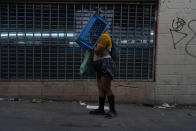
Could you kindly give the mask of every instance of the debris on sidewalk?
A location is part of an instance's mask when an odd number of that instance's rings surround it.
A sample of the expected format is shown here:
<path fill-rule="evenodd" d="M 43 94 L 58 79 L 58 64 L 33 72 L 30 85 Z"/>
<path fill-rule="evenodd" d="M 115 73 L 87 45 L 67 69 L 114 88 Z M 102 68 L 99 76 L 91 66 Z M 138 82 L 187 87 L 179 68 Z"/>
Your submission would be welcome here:
<path fill-rule="evenodd" d="M 35 103 L 41 103 L 45 101 L 41 99 L 34 99 L 36 98 L 32 99 L 32 101 L 30 102 Z"/>
<path fill-rule="evenodd" d="M 0 98 L 0 101 L 7 101 L 9 99 L 7 98 Z"/>
<path fill-rule="evenodd" d="M 86 103 L 81 101 L 79 101 L 79 102 L 81 106 L 86 106 Z"/>
<path fill-rule="evenodd" d="M 98 106 L 91 105 L 87 105 L 86 108 L 89 109 L 98 109 Z M 109 107 L 108 106 L 104 106 L 104 110 L 109 110 Z"/>
<path fill-rule="evenodd" d="M 82 106 L 87 108 L 88 109 L 98 109 L 98 106 L 92 105 L 87 105 L 87 103 L 85 102 L 79 101 L 79 104 Z M 106 110 L 109 110 L 109 107 L 108 106 L 104 106 L 105 111 Z"/>
<path fill-rule="evenodd" d="M 172 108 L 176 107 L 176 104 L 172 105 L 167 104 L 169 103 L 164 103 L 160 106 L 156 106 L 156 108 L 163 109 L 168 108 Z"/>

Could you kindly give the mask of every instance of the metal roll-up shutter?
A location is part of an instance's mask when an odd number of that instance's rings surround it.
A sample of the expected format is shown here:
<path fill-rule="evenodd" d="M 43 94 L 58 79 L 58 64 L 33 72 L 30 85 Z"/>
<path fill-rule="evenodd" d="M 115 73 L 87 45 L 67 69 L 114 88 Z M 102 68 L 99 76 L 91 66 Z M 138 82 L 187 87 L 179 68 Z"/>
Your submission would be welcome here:
<path fill-rule="evenodd" d="M 92 13 L 96 12 L 105 17 L 110 22 L 109 31 L 113 40 L 119 46 L 120 52 L 120 57 L 116 64 L 115 80 L 127 80 L 152 81 L 154 72 L 154 62 L 155 34 L 156 20 L 155 22 L 156 1 L 109 1 L 80 1 L 76 0 L 72 1 L 33 1 L 0 1 L 0 80 L 40 80 L 44 79 L 65 80 L 77 80 L 94 79 L 97 77 L 95 76 L 84 77 L 79 75 L 79 68 L 82 61 L 85 50 L 75 43 L 75 38 L 80 31 L 84 26 L 92 14 Z"/>

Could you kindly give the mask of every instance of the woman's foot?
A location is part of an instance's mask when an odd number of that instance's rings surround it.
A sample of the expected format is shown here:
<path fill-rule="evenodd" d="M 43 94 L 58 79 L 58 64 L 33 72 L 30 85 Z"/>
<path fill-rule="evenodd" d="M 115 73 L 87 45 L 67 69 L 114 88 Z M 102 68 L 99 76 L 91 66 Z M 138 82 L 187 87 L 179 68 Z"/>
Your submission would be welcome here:
<path fill-rule="evenodd" d="M 116 111 L 109 111 L 109 112 L 105 114 L 105 118 L 112 119 L 110 118 L 116 117 L 117 114 Z"/>
<path fill-rule="evenodd" d="M 91 111 L 88 113 L 91 115 L 105 115 L 105 111 L 104 110 L 96 109 Z"/>

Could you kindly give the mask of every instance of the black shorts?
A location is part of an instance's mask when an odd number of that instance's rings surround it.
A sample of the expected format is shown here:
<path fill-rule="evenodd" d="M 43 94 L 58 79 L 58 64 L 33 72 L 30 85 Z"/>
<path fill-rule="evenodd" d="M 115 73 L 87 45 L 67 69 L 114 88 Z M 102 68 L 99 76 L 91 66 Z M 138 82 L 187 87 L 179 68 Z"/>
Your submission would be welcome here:
<path fill-rule="evenodd" d="M 115 64 L 112 59 L 113 58 L 105 58 L 103 59 L 97 60 L 93 62 L 94 64 L 95 69 L 97 73 L 97 77 L 100 78 L 102 76 L 109 75 L 111 78 L 112 79 L 114 78 L 114 74 Z"/>

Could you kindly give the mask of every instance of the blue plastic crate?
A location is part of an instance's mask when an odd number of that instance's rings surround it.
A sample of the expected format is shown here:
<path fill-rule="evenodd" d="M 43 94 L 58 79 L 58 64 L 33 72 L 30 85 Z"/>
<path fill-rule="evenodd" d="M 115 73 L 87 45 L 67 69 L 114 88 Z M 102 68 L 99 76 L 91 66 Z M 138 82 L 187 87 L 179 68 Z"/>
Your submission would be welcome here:
<path fill-rule="evenodd" d="M 76 41 L 80 46 L 86 49 L 92 50 L 97 43 L 100 36 L 106 29 L 109 24 L 109 22 L 104 19 L 104 18 L 100 16 L 96 13 L 94 13 L 92 17 L 89 20 L 78 36 L 77 35 Z"/>

